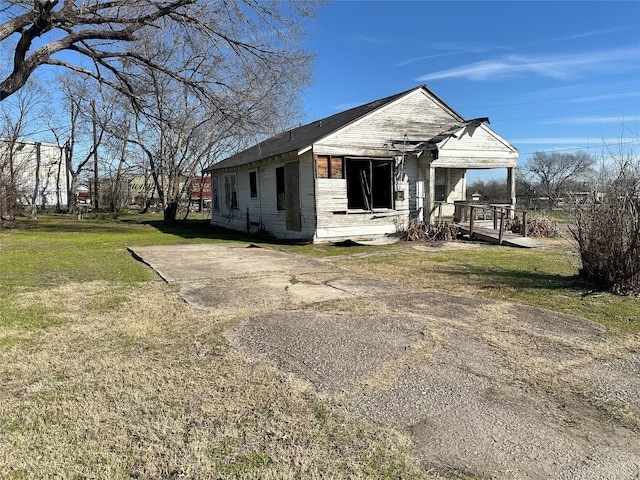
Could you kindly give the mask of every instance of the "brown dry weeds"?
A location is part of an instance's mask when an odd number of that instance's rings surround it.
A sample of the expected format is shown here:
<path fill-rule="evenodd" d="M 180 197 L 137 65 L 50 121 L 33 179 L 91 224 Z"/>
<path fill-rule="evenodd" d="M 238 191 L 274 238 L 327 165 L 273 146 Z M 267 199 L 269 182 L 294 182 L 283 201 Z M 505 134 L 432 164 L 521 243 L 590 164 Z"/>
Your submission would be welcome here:
<path fill-rule="evenodd" d="M 14 301 L 51 306 L 66 323 L 41 330 L 2 329 L 2 336 L 20 339 L 0 350 L 0 478 L 426 478 L 409 451 L 410 440 L 396 431 L 348 417 L 328 399 L 319 397 L 309 385 L 259 359 L 250 360 L 226 344 L 221 333 L 247 312 L 230 309 L 208 312 L 196 311 L 178 299 L 176 291 L 162 282 L 151 283 L 115 292 L 119 302 L 114 306 L 107 300 L 114 297 L 113 286 L 105 283 L 73 285 L 21 295 Z"/>

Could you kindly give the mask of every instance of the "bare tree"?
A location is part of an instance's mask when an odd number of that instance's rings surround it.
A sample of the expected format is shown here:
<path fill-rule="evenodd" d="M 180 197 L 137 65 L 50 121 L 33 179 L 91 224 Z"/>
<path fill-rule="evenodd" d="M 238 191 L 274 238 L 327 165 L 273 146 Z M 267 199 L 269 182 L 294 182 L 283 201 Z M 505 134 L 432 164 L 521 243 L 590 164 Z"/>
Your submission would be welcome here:
<path fill-rule="evenodd" d="M 470 183 L 467 187 L 467 192 L 476 193 L 481 194 L 483 201 L 490 204 L 497 203 L 509 203 L 509 194 L 507 185 L 504 180 L 490 179 L 485 181 L 480 180 Z"/>
<path fill-rule="evenodd" d="M 558 152 L 547 153 L 543 152 L 535 152 L 523 168 L 523 176 L 531 185 L 535 185 L 540 194 L 548 197 L 552 206 L 556 204 L 559 198 L 566 194 L 568 186 L 584 180 L 595 173 L 593 169 L 597 159 L 585 152 L 568 153 Z"/>
<path fill-rule="evenodd" d="M 67 74 L 56 81 L 62 97 L 55 114 L 50 112 L 49 116 L 48 127 L 61 149 L 66 164 L 68 177 L 67 191 L 69 213 L 74 213 L 77 209 L 77 193 L 80 179 L 89 166 L 89 162 L 95 158 L 94 152 L 100 147 L 111 113 L 109 109 L 104 106 L 103 96 L 99 96 L 100 104 L 96 118 L 93 114 L 91 100 L 95 97 L 91 83 Z M 96 139 L 93 138 L 93 123 L 95 119 L 96 129 Z"/>
<path fill-rule="evenodd" d="M 67 0 L 12 0 L 5 3 L 3 10 L 4 21 L 0 25 L 0 45 L 11 52 L 12 62 L 8 69 L 2 73 L 0 84 L 0 101 L 20 90 L 35 70 L 45 65 L 59 66 L 89 76 L 134 98 L 138 95 L 136 82 L 123 67 L 136 65 L 161 71 L 196 88 L 202 77 L 184 76 L 155 57 L 146 55 L 137 47 L 140 37 L 151 32 L 166 34 L 174 49 L 181 47 L 180 42 L 202 42 L 217 47 L 221 54 L 227 53 L 248 59 L 252 57 L 268 62 L 275 59 L 284 60 L 301 56 L 295 41 L 302 32 L 298 20 L 313 15 L 315 6 L 313 1 L 280 2 L 273 0 L 243 0 L 236 2 L 209 0 L 93 0 L 78 2 Z M 192 71 L 208 59 L 201 57 L 188 58 Z M 225 83 L 226 78 L 218 77 L 212 81 Z M 64 51 L 72 54 L 61 55 Z"/>
<path fill-rule="evenodd" d="M 171 73 L 145 66 L 133 65 L 126 68 L 127 75 L 137 83 L 139 95 L 131 102 L 136 115 L 134 141 L 147 157 L 159 200 L 164 210 L 164 221 L 170 223 L 175 221 L 178 205 L 184 199 L 189 180 L 224 154 L 229 155 L 238 147 L 260 136 L 273 134 L 283 122 L 290 122 L 295 112 L 297 93 L 308 80 L 309 55 L 284 49 L 289 40 L 279 39 L 281 32 L 266 32 L 246 21 L 239 25 L 230 26 L 229 34 L 253 40 L 256 45 L 268 34 L 272 50 L 233 46 L 209 41 L 200 35 L 180 39 L 181 49 L 172 48 L 177 33 L 165 30 L 159 34 L 141 36 L 138 46 L 144 56 L 156 58 L 162 64 L 171 66 Z M 220 22 L 218 11 L 210 21 Z M 239 19 L 240 11 L 234 11 L 235 18 Z M 193 60 L 198 59 L 196 69 Z"/>

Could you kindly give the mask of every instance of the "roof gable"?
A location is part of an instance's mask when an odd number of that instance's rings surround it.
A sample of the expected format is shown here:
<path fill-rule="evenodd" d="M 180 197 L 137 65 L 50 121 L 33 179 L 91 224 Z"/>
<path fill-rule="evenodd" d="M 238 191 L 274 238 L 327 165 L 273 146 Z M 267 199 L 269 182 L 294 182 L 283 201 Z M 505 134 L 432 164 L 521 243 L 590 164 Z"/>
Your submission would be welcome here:
<path fill-rule="evenodd" d="M 285 153 L 302 150 L 312 145 L 325 137 L 370 114 L 414 92 L 421 91 L 427 94 L 443 108 L 462 120 L 461 116 L 454 111 L 440 99 L 423 85 L 421 86 L 350 109 L 299 127 L 278 134 L 205 169 L 209 171 L 240 166 Z"/>

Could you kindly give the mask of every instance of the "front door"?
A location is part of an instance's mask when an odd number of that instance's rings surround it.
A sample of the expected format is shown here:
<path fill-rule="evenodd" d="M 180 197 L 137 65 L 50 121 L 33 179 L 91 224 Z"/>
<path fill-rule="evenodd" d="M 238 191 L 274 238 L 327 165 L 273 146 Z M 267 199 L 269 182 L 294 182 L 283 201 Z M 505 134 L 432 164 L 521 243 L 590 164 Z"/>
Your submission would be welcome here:
<path fill-rule="evenodd" d="M 296 231 L 301 231 L 300 205 L 299 184 L 299 162 L 297 161 L 285 163 L 285 169 L 284 173 L 285 181 L 285 198 L 286 220 L 286 226 L 287 230 Z"/>

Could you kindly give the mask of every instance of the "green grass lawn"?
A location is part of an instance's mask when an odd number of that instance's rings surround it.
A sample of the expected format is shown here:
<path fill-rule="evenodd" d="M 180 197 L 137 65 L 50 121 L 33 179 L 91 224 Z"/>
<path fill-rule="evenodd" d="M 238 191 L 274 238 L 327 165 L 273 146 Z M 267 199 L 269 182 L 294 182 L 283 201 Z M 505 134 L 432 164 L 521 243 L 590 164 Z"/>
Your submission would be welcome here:
<path fill-rule="evenodd" d="M 537 306 L 564 313 L 574 314 L 617 328 L 640 333 L 639 300 L 636 296 L 622 297 L 595 291 L 577 280 L 578 259 L 572 251 L 569 239 L 550 241 L 557 248 L 541 249 L 518 249 L 482 245 L 469 249 L 436 249 L 425 252 L 414 250 L 409 242 L 382 247 L 313 245 L 296 246 L 272 245 L 266 246 L 309 256 L 334 257 L 335 263 L 358 273 L 371 275 L 418 289 L 432 289 Z M 74 282 L 106 281 L 123 287 L 152 279 L 156 276 L 148 267 L 133 260 L 125 247 L 203 242 L 257 241 L 242 235 L 212 228 L 206 220 L 192 220 L 171 226 L 164 225 L 158 215 L 123 214 L 118 216 L 101 214 L 96 218 L 89 213 L 82 222 L 65 215 L 43 215 L 37 220 L 23 218 L 3 223 L 0 232 L 0 299 L 6 300 L 16 288 L 34 289 Z M 6 305 L 0 311 L 0 324 L 9 322 L 8 318 L 39 318 L 44 312 L 34 312 L 32 307 L 14 307 L 23 312 L 13 310 L 8 313 Z"/>
<path fill-rule="evenodd" d="M 229 345 L 223 333 L 247 315 L 247 311 L 199 311 L 183 304 L 175 287 L 165 284 L 150 268 L 134 259 L 125 247 L 203 242 L 259 242 L 254 239 L 212 228 L 204 218 L 166 227 L 158 216 L 89 214 L 81 221 L 66 215 L 42 215 L 36 220 L 25 218 L 0 223 L 0 439 L 0 478 L 380 478 L 432 479 L 411 452 L 409 438 L 399 432 L 348 416 L 332 400 L 317 394 L 311 387 L 258 358 L 250 359 Z M 261 245 L 311 257 L 324 257 L 348 271 L 415 288 L 527 304 L 586 317 L 611 327 L 612 342 L 618 345 L 639 332 L 639 299 L 594 292 L 575 281 L 576 262 L 563 243 L 555 242 L 553 248 L 529 250 L 454 242 L 417 250 L 415 244 L 401 243 L 385 247 L 265 244 Z"/>
<path fill-rule="evenodd" d="M 307 386 L 276 370 L 268 361 L 247 358 L 228 344 L 222 333 L 241 314 L 225 311 L 205 312 L 190 308 L 178 298 L 177 291 L 127 252 L 126 246 L 238 241 L 249 241 L 240 235 L 213 230 L 204 219 L 166 228 L 156 217 L 125 216 L 77 219 L 67 216 L 43 215 L 37 220 L 23 218 L 0 224 L 0 455 L 0 478 L 45 478 L 379 478 L 430 479 L 409 452 L 406 436 L 345 416 L 344 412 Z"/>

